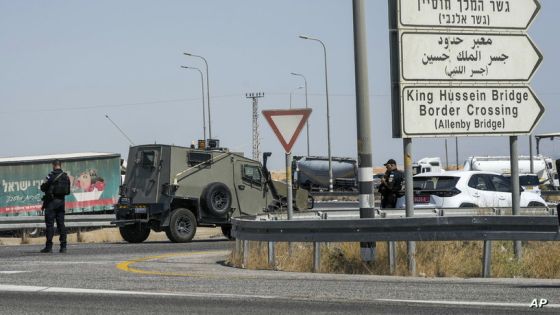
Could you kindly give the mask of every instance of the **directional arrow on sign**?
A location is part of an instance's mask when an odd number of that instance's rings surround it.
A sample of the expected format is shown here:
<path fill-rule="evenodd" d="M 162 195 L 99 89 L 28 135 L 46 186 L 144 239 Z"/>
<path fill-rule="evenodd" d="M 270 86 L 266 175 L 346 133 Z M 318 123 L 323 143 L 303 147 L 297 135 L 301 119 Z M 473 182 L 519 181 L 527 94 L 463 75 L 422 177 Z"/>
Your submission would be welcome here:
<path fill-rule="evenodd" d="M 533 130 L 545 111 L 543 106 L 529 87 L 509 87 L 499 86 L 495 87 L 477 86 L 448 87 L 442 86 L 419 86 L 412 85 L 402 87 L 402 102 L 403 106 L 402 123 L 404 136 L 491 135 L 517 135 L 528 134 Z"/>
<path fill-rule="evenodd" d="M 423 33 L 401 32 L 401 58 L 402 80 L 433 81 L 529 81 L 533 75 L 543 59 L 542 55 L 527 35 L 474 34 L 454 33 Z"/>
<path fill-rule="evenodd" d="M 457 28 L 477 28 L 502 29 L 506 28 L 523 30 L 527 29 L 539 11 L 541 6 L 537 0 L 518 0 L 512 1 L 490 0 L 483 0 L 471 1 L 467 0 L 459 1 L 421 1 L 399 0 L 400 16 L 399 24 L 406 27 L 434 27 Z"/>
<path fill-rule="evenodd" d="M 302 109 L 294 109 L 284 110 L 280 109 L 276 110 L 263 110 L 262 113 L 284 148 L 286 153 L 290 153 L 293 146 L 305 124 L 312 110 L 308 108 Z"/>

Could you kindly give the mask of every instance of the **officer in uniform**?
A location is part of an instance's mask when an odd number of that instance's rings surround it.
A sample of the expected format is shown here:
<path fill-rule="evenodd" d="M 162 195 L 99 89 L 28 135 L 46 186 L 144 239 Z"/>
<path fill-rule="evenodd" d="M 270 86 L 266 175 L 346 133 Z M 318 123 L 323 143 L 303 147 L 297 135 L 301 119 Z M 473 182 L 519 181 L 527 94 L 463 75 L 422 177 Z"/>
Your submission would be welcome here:
<path fill-rule="evenodd" d="M 381 180 L 378 190 L 381 195 L 381 208 L 395 208 L 396 206 L 397 200 L 402 194 L 403 173 L 397 169 L 396 161 L 394 159 L 390 159 L 385 163 L 386 171 L 384 176 Z"/>
<path fill-rule="evenodd" d="M 58 193 L 54 187 L 56 185 L 68 185 L 69 190 L 70 181 L 66 173 L 64 173 L 61 167 L 61 161 L 57 159 L 52 162 L 53 171 L 48 174 L 45 182 L 41 185 L 41 189 L 45 194 L 43 198 L 43 205 L 42 209 L 44 212 L 46 228 L 46 246 L 39 252 L 44 253 L 51 253 L 52 251 L 53 244 L 52 240 L 54 235 L 54 221 L 56 220 L 58 230 L 60 237 L 60 253 L 66 253 L 67 249 L 67 234 L 64 223 L 65 207 L 65 194 Z"/>

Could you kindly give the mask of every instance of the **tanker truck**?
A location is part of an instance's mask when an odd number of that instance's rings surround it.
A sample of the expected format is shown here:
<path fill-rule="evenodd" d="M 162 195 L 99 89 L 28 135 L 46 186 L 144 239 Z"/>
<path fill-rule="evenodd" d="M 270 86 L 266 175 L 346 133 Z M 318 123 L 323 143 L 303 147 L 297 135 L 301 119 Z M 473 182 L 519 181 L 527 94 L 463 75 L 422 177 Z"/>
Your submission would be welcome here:
<path fill-rule="evenodd" d="M 328 157 L 316 156 L 294 156 L 292 163 L 292 167 L 294 186 L 303 188 L 309 191 L 324 191 L 329 189 L 329 164 Z M 339 191 L 353 191 L 357 190 L 357 164 L 356 159 L 339 157 L 332 157 L 331 161 L 333 177 L 333 189 Z"/>

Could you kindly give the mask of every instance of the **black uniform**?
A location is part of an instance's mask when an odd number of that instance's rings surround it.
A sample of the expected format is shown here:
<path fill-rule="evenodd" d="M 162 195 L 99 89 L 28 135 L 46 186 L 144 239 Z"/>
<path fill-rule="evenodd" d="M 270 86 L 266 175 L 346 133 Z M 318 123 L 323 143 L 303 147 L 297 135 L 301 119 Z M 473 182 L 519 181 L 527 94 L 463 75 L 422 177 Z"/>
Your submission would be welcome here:
<path fill-rule="evenodd" d="M 381 208 L 396 208 L 397 199 L 402 196 L 402 185 L 404 176 L 402 172 L 396 169 L 391 171 L 386 171 L 384 178 L 385 182 L 379 186 L 379 191 L 381 195 Z"/>
<path fill-rule="evenodd" d="M 46 228 L 46 241 L 45 250 L 51 251 L 53 244 L 52 240 L 54 235 L 54 221 L 56 220 L 58 230 L 60 237 L 61 252 L 66 250 L 67 244 L 67 234 L 64 223 L 65 207 L 65 195 L 55 194 L 53 192 L 53 185 L 58 184 L 53 182 L 59 181 L 66 185 L 69 185 L 69 177 L 60 169 L 54 169 L 47 177 L 46 182 L 41 185 L 41 190 L 46 193 L 43 198 L 43 206 Z"/>

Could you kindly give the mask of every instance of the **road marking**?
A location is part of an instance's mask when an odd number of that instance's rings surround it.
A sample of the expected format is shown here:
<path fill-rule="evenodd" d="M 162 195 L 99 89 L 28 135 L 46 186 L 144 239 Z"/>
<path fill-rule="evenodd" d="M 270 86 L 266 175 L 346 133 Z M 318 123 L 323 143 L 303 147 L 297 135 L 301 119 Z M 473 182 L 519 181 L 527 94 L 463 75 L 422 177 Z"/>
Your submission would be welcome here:
<path fill-rule="evenodd" d="M 0 271 L 0 274 L 15 274 L 22 273 L 31 272 L 29 271 Z"/>
<path fill-rule="evenodd" d="M 247 299 L 284 299 L 289 298 L 293 299 L 293 297 L 285 297 L 269 295 L 230 294 L 226 293 L 181 292 L 181 293 L 163 292 L 133 291 L 75 288 L 34 286 L 0 284 L 0 292 L 20 292 L 43 293 L 56 293 L 79 294 L 112 295 L 159 296 L 189 297 L 216 298 Z M 374 301 L 385 302 L 414 303 L 443 305 L 462 306 L 484 306 L 529 308 L 530 303 L 514 303 L 492 302 L 478 302 L 456 301 L 428 300 L 413 300 L 391 299 L 376 299 Z M 548 304 L 544 308 L 560 308 L 560 304 Z M 313 299 L 305 299 L 301 298 L 294 298 L 297 300 L 315 300 Z"/>
<path fill-rule="evenodd" d="M 170 276 L 193 277 L 203 277 L 202 275 L 198 275 L 187 273 L 165 272 L 154 270 L 149 270 L 134 268 L 131 266 L 134 264 L 147 261 L 164 259 L 174 257 L 189 256 L 205 254 L 226 254 L 230 252 L 222 250 L 220 251 L 215 251 L 203 251 L 180 253 L 174 253 L 154 256 L 150 256 L 137 259 L 133 260 L 125 261 L 117 264 L 115 268 L 128 272 L 147 275 Z M 208 277 L 207 275 L 204 277 Z"/>
<path fill-rule="evenodd" d="M 75 288 L 56 287 L 34 286 L 12 285 L 0 285 L 0 292 L 24 292 L 47 293 L 58 293 L 81 294 L 113 295 L 132 295 L 155 296 L 171 296 L 186 297 L 233 298 L 243 298 L 247 299 L 251 298 L 266 299 L 278 299 L 278 296 L 256 295 L 231 294 L 213 293 L 208 293 L 186 292 L 182 293 L 160 292 L 138 291 L 108 290 L 95 289 Z"/>
<path fill-rule="evenodd" d="M 530 304 L 530 301 L 526 303 L 518 303 L 496 302 L 486 302 L 464 301 L 456 301 L 434 300 L 413 300 L 391 299 L 376 299 L 377 301 L 388 302 L 408 303 L 431 304 L 445 305 L 460 306 L 484 306 L 507 307 L 514 307 L 529 308 Z M 560 304 L 548 304 L 544 307 L 549 308 L 560 308 Z"/>

